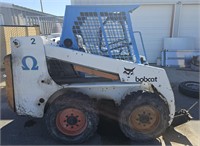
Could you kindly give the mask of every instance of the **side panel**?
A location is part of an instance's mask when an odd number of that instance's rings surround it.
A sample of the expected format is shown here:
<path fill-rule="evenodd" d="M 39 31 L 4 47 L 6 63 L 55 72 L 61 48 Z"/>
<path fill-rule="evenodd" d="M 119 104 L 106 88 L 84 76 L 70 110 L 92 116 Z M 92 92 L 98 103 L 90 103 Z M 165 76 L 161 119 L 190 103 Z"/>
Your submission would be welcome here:
<path fill-rule="evenodd" d="M 69 85 L 65 85 L 65 87 L 75 91 L 81 92 L 85 94 L 86 94 L 92 98 L 101 99 L 109 99 L 115 101 L 116 104 L 120 105 L 122 100 L 124 99 L 126 95 L 130 94 L 132 92 L 136 91 L 141 90 L 141 88 L 140 84 L 129 84 L 118 82 L 106 82 L 104 83 L 100 83 L 96 84 L 92 83 L 78 84 Z"/>
<path fill-rule="evenodd" d="M 56 91 L 62 88 L 56 84 L 50 77 L 47 69 L 46 58 L 42 39 L 39 37 L 21 37 L 19 38 L 15 38 L 11 39 L 12 57 L 12 63 L 14 87 L 15 102 L 16 108 L 16 112 L 20 115 L 28 115 L 36 117 L 42 117 L 43 115 L 44 107 L 46 102 L 51 95 Z"/>
<path fill-rule="evenodd" d="M 175 104 L 174 95 L 169 81 L 166 73 L 164 69 L 151 66 L 147 65 L 138 64 L 131 62 L 119 60 L 101 56 L 95 55 L 88 53 L 81 52 L 69 49 L 65 49 L 60 47 L 56 47 L 49 45 L 45 45 L 46 55 L 51 58 L 55 58 L 75 64 L 85 66 L 102 71 L 119 75 L 121 82 L 118 84 L 124 84 L 122 83 L 131 84 L 141 84 L 146 90 L 150 90 L 152 89 L 151 85 L 153 85 L 163 96 L 166 100 L 169 106 L 170 114 L 172 120 L 175 112 Z M 111 97 L 115 100 L 115 96 Z M 66 86 L 67 89 L 70 86 Z"/>
<path fill-rule="evenodd" d="M 17 113 L 21 115 L 28 115 L 36 117 L 42 117 L 44 109 L 45 103 L 54 92 L 62 88 L 69 88 L 86 93 L 87 94 L 96 97 L 96 95 L 106 98 L 120 101 L 125 95 L 133 90 L 145 89 L 151 91 L 152 85 L 163 95 L 167 102 L 169 106 L 170 114 L 171 119 L 169 123 L 172 122 L 175 110 L 174 100 L 174 96 L 166 73 L 164 69 L 154 67 L 146 65 L 137 64 L 130 62 L 109 58 L 91 54 L 49 45 L 45 39 L 42 41 L 41 37 L 23 37 L 21 38 L 15 38 L 11 40 L 12 44 L 12 57 L 13 71 L 14 89 L 16 108 Z M 46 57 L 54 58 L 72 63 L 78 65 L 85 66 L 92 69 L 96 69 L 102 71 L 119 75 L 121 82 L 112 82 L 112 86 L 111 84 L 90 83 L 92 84 L 75 84 L 59 86 L 52 80 L 48 73 L 46 61 Z"/>

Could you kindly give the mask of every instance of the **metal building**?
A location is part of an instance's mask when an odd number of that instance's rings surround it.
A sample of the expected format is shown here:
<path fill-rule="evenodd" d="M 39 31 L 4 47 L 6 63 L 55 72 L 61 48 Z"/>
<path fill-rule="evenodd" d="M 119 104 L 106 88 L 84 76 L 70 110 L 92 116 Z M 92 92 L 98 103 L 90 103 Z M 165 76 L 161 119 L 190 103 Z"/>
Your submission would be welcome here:
<path fill-rule="evenodd" d="M 40 27 L 41 34 L 46 34 L 57 33 L 61 32 L 62 25 L 63 21 L 63 18 L 61 17 L 56 16 L 38 11 L 30 9 L 16 5 L 7 3 L 4 3 L 0 2 L 0 25 L 24 25 L 28 26 L 39 25 Z"/>
<path fill-rule="evenodd" d="M 85 5 L 112 4 L 123 5 L 140 4 L 141 6 L 132 13 L 132 18 L 133 26 L 134 30 L 137 30 L 142 32 L 146 50 L 147 51 L 148 61 L 151 63 L 156 63 L 158 57 L 160 57 L 160 54 L 163 48 L 163 42 L 164 38 L 173 37 L 189 37 L 194 38 L 195 42 L 194 47 L 196 50 L 200 50 L 200 0 L 116 0 L 71 0 L 71 5 Z"/>

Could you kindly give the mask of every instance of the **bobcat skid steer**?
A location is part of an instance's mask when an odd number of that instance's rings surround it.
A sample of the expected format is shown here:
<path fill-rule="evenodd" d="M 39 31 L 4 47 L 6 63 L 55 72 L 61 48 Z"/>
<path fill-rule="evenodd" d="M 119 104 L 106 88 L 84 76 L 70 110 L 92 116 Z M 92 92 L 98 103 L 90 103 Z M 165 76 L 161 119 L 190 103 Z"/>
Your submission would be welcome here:
<path fill-rule="evenodd" d="M 142 51 L 144 56 L 138 52 L 142 50 L 137 48 L 130 16 L 139 5 L 109 6 L 67 6 L 66 9 L 62 33 L 59 45 L 52 45 L 51 41 L 42 36 L 22 37 L 12 38 L 11 43 L 12 53 L 5 57 L 5 63 L 7 78 L 7 97 L 10 105 L 15 112 L 19 115 L 26 115 L 38 118 L 44 118 L 49 133 L 55 138 L 66 143 L 74 144 L 83 142 L 90 138 L 96 131 L 98 124 L 99 114 L 103 113 L 98 107 L 98 102 L 102 100 L 110 100 L 114 102 L 117 114 L 109 114 L 114 111 L 107 111 L 109 116 L 115 118 L 118 122 L 123 133 L 132 140 L 148 140 L 160 136 L 173 121 L 175 110 L 175 104 L 174 95 L 165 70 L 160 68 L 149 66 L 146 57 L 146 53 Z"/>

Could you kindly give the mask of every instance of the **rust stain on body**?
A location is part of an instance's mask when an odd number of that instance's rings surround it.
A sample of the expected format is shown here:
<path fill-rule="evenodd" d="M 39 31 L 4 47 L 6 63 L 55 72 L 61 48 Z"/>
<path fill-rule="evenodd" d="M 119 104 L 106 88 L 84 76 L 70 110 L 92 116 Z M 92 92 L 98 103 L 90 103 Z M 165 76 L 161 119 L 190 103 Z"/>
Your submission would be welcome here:
<path fill-rule="evenodd" d="M 11 59 L 11 55 L 7 55 L 6 57 L 5 55 L 4 62 L 5 66 L 6 78 L 6 93 L 8 102 L 10 106 L 13 110 L 15 110 L 14 103 L 14 95 L 13 82 L 12 67 Z"/>

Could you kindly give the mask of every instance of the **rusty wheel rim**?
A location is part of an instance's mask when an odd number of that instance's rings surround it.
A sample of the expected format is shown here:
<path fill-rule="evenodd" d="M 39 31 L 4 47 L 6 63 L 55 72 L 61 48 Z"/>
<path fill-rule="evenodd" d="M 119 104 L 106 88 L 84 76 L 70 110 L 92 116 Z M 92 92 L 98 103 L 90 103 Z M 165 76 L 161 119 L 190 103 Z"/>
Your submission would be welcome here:
<path fill-rule="evenodd" d="M 129 123 L 133 129 L 138 130 L 136 131 L 147 133 L 152 131 L 156 128 L 157 128 L 158 125 L 160 120 L 160 116 L 159 112 L 155 107 L 148 105 L 143 105 L 145 106 L 136 107 L 138 108 L 134 109 L 129 118 Z"/>
<path fill-rule="evenodd" d="M 86 129 L 87 125 L 87 121 L 84 113 L 81 111 L 77 109 L 73 108 L 69 108 L 61 111 L 57 114 L 56 121 L 56 125 L 59 130 L 60 131 L 64 134 L 70 136 L 75 136 L 80 134 Z"/>

